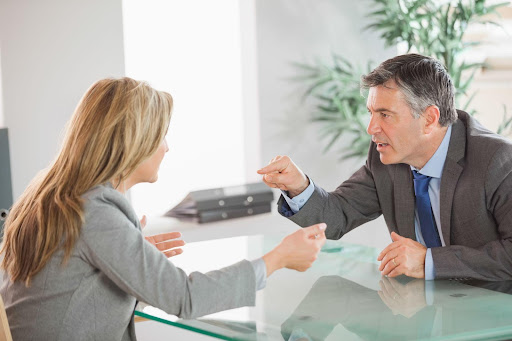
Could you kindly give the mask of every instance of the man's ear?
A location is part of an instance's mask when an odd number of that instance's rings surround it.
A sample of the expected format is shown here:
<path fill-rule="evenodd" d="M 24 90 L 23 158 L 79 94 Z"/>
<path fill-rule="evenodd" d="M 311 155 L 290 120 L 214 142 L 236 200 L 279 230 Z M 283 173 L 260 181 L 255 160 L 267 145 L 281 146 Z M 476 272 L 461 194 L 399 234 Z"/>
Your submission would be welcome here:
<path fill-rule="evenodd" d="M 438 107 L 434 105 L 431 105 L 426 108 L 423 114 L 423 115 L 425 119 L 425 123 L 424 130 L 426 134 L 430 134 L 434 129 L 434 128 L 438 126 L 440 117 L 440 112 Z"/>

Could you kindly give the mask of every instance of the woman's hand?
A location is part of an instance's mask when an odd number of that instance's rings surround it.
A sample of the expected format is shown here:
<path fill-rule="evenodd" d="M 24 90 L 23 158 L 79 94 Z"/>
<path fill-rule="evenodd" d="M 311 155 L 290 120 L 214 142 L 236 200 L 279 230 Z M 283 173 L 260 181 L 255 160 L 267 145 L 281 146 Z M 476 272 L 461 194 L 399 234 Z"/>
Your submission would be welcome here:
<path fill-rule="evenodd" d="M 263 256 L 267 269 L 267 276 L 270 276 L 274 271 L 284 267 L 302 272 L 309 268 L 317 258 L 319 252 L 326 240 L 325 233 L 326 223 L 321 223 L 300 229 L 284 238 L 279 245 L 267 254 Z"/>
<path fill-rule="evenodd" d="M 177 247 L 186 245 L 183 240 L 176 240 L 181 237 L 181 232 L 170 232 L 149 236 L 145 236 L 145 239 L 155 246 L 159 250 L 168 258 L 183 253 L 182 249 Z M 140 222 L 142 230 L 146 226 L 147 220 L 145 214 Z"/>

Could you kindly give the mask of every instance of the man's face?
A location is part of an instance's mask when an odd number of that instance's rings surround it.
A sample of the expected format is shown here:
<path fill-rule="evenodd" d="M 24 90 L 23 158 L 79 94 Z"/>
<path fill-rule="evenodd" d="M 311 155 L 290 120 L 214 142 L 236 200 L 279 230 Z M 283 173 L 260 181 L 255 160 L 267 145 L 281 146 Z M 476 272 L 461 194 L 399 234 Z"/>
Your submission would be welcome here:
<path fill-rule="evenodd" d="M 389 81 L 384 84 L 379 86 L 370 88 L 367 103 L 367 107 L 371 117 L 367 130 L 368 134 L 372 135 L 372 139 L 377 145 L 377 150 L 380 155 L 380 159 L 383 164 L 390 164 L 405 163 L 414 166 L 420 170 L 429 159 L 425 160 L 425 152 L 428 148 L 425 138 L 424 130 L 425 120 L 423 116 L 419 118 L 414 118 L 412 112 L 403 95 L 394 81 Z"/>

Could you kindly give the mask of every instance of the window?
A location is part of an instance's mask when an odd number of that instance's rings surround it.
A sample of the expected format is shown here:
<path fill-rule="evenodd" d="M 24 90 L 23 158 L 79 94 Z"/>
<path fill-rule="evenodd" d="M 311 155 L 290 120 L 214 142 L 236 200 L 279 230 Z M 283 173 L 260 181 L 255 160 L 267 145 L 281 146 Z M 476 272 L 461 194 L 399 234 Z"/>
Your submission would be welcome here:
<path fill-rule="evenodd" d="M 147 80 L 154 88 L 172 93 L 174 100 L 174 110 L 167 138 L 169 151 L 160 168 L 159 179 L 156 185 L 142 184 L 135 186 L 131 192 L 132 204 L 139 215 L 160 215 L 176 204 L 191 190 L 240 184 L 245 182 L 244 156 L 244 123 L 242 113 L 242 93 L 240 21 L 239 0 L 219 1 L 200 0 L 184 1 L 147 1 L 123 0 L 126 75 L 139 80 Z"/>

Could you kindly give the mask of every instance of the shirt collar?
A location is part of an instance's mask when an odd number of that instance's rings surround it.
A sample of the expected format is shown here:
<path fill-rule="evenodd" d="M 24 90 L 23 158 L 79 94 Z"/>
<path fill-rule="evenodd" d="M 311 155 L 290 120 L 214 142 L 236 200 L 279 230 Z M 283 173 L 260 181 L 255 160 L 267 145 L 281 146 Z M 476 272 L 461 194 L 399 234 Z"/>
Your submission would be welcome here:
<path fill-rule="evenodd" d="M 450 125 L 447 130 L 445 135 L 440 145 L 433 156 L 430 159 L 421 170 L 419 170 L 411 165 L 411 170 L 415 170 L 422 174 L 435 178 L 441 178 L 442 173 L 447 154 L 450 139 L 451 135 L 452 126 Z"/>

